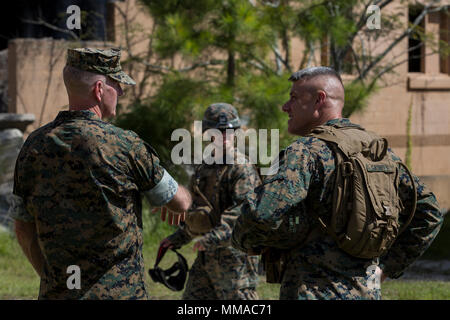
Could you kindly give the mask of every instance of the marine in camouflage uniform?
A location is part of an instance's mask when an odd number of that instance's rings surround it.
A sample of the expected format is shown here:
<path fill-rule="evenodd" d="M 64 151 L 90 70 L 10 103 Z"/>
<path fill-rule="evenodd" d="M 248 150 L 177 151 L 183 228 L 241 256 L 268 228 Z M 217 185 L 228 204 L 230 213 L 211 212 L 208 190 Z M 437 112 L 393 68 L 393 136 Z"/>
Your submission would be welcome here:
<path fill-rule="evenodd" d="M 280 294 L 280 299 L 381 299 L 381 291 L 379 287 L 371 285 L 371 267 L 378 266 L 386 276 L 394 279 L 400 277 L 403 271 L 427 249 L 439 231 L 443 218 L 435 197 L 429 189 L 414 175 L 414 182 L 417 187 L 417 208 L 413 219 L 406 231 L 399 236 L 386 255 L 375 259 L 363 259 L 354 257 L 341 250 L 333 239 L 320 228 L 315 213 L 325 221 L 329 221 L 332 210 L 332 205 L 335 164 L 335 156 L 325 142 L 315 137 L 302 136 L 280 153 L 279 168 L 278 172 L 265 178 L 262 185 L 252 193 L 242 207 L 242 213 L 236 223 L 232 238 L 232 246 L 247 252 L 260 252 L 265 248 L 273 248 L 281 252 L 283 265 Z M 290 80 L 301 82 L 306 86 L 314 77 L 327 76 L 335 77 L 335 71 L 322 68 L 315 73 L 313 69 L 307 69 L 294 75 Z M 399 193 L 405 208 L 412 207 L 411 180 L 402 167 L 400 179 L 401 183 Z M 351 126 L 349 119 L 337 118 L 326 121 L 325 126 Z M 293 113 L 292 106 L 287 104 L 282 108 L 286 112 Z M 396 161 L 401 160 L 389 149 L 389 156 Z M 292 95 L 294 100 L 299 94 L 293 88 Z M 294 107 L 301 108 L 301 103 Z"/>
<path fill-rule="evenodd" d="M 43 274 L 40 286 L 39 299 L 147 299 L 144 283 L 144 262 L 142 254 L 142 212 L 141 193 L 146 194 L 153 205 L 158 206 L 168 203 L 176 194 L 178 186 L 161 165 L 158 157 L 151 147 L 131 131 L 126 131 L 104 121 L 91 110 L 61 111 L 55 120 L 31 133 L 22 147 L 16 163 L 14 185 L 14 205 L 11 210 L 15 219 L 35 224 L 39 246 L 44 258 Z M 69 49 L 67 65 L 82 70 L 106 74 L 124 83 L 131 84 L 135 82 L 120 69 L 120 51 L 114 50 L 80 49 Z M 70 275 L 66 272 L 71 264 L 80 267 L 81 289 L 68 289 L 67 281 Z"/>
<path fill-rule="evenodd" d="M 182 298 L 187 299 L 253 300 L 258 298 L 256 290 L 258 279 L 257 271 L 258 257 L 248 255 L 230 246 L 231 235 L 234 224 L 241 211 L 241 205 L 246 195 L 261 183 L 258 173 L 255 167 L 247 161 L 245 164 L 225 164 L 198 165 L 192 178 L 191 185 L 197 183 L 201 192 L 214 207 L 212 220 L 213 228 L 208 232 L 196 239 L 205 249 L 199 253 L 189 272 L 188 280 Z M 219 103 L 211 105 L 206 111 L 202 129 L 215 128 L 222 129 L 239 127 L 237 111 L 230 104 Z M 179 228 L 175 233 L 167 238 L 175 247 L 180 247 L 192 241 L 193 237 L 183 228 Z M 193 208 L 206 205 L 205 201 L 191 188 L 193 195 Z M 235 119 L 234 123 L 230 125 L 230 119 Z M 237 149 L 234 156 L 237 156 Z"/>

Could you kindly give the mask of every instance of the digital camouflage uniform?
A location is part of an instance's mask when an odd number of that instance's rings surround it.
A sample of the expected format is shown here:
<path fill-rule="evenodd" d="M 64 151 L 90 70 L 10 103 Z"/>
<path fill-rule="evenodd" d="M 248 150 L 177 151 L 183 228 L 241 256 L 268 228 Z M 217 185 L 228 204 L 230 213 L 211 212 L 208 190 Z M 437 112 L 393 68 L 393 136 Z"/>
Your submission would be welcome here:
<path fill-rule="evenodd" d="M 255 187 L 262 184 L 255 166 L 251 164 L 247 162 L 243 164 L 202 164 L 197 166 L 191 181 L 191 188 L 193 196 L 193 208 L 206 205 L 205 201 L 195 192 L 192 186 L 198 180 L 198 187 L 203 194 L 214 207 L 213 220 L 213 229 L 197 239 L 207 250 L 199 251 L 198 255 L 190 270 L 185 290 L 182 299 L 191 299 L 250 300 L 259 299 L 256 290 L 258 279 L 257 271 L 258 265 L 258 257 L 248 255 L 232 247 L 230 242 L 233 226 L 241 211 L 241 206 L 246 194 L 253 191 Z M 210 118 L 222 111 L 226 112 L 229 119 L 223 118 L 223 123 L 230 123 L 230 116 L 227 112 L 232 108 L 233 115 L 237 116 L 237 112 L 231 105 L 219 103 L 211 106 L 205 111 L 205 118 Z M 193 239 L 183 228 L 179 228 L 169 239 L 176 247 L 180 247 L 188 243 Z M 234 155 L 237 162 L 238 153 L 236 149 Z"/>
<path fill-rule="evenodd" d="M 381 299 L 380 287 L 370 285 L 369 280 L 371 275 L 369 267 L 378 265 L 389 278 L 399 278 L 403 270 L 419 257 L 429 246 L 437 234 L 443 221 L 436 199 L 429 189 L 414 176 L 417 189 L 417 207 L 414 218 L 404 233 L 402 233 L 384 257 L 372 260 L 356 258 L 339 249 L 335 241 L 318 226 L 317 219 L 311 212 L 315 212 L 325 221 L 330 218 L 334 180 L 335 158 L 330 148 L 323 141 L 313 137 L 301 137 L 281 153 L 278 173 L 268 176 L 243 205 L 241 214 L 236 223 L 232 238 L 232 245 L 244 251 L 251 249 L 258 250 L 264 247 L 276 248 L 282 250 L 284 263 L 280 292 L 280 299 Z M 402 170 L 399 194 L 405 208 L 411 207 L 412 189 L 409 176 Z M 339 124 L 344 126 L 352 124 L 348 119 L 334 119 L 324 125 Z M 391 159 L 400 160 L 390 149 Z"/>
<path fill-rule="evenodd" d="M 162 205 L 171 200 L 177 189 L 177 184 L 164 169 L 152 148 L 131 131 L 126 131 L 101 120 L 93 111 L 61 111 L 55 120 L 31 133 L 22 148 L 16 162 L 14 186 L 15 203 L 11 211 L 15 219 L 35 223 L 38 240 L 45 262 L 38 299 L 147 299 L 144 283 L 144 269 L 142 253 L 142 234 L 141 193 L 146 193 L 153 205 Z M 67 282 L 70 275 L 66 271 L 71 264 L 80 267 L 81 289 L 68 289 Z"/>

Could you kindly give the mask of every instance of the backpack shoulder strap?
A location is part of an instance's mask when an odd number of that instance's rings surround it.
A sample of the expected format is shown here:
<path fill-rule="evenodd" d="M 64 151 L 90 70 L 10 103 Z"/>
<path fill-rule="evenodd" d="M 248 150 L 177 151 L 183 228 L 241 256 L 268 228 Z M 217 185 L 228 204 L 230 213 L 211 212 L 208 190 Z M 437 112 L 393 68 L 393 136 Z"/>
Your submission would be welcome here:
<path fill-rule="evenodd" d="M 331 146 L 334 151 L 338 150 L 343 153 L 344 157 L 348 157 L 361 151 L 366 157 L 370 157 L 374 162 L 384 158 L 386 155 L 388 147 L 388 143 L 386 139 L 381 137 L 376 134 L 356 125 L 346 126 L 327 126 L 320 126 L 314 129 L 309 135 L 329 143 L 327 145 Z"/>

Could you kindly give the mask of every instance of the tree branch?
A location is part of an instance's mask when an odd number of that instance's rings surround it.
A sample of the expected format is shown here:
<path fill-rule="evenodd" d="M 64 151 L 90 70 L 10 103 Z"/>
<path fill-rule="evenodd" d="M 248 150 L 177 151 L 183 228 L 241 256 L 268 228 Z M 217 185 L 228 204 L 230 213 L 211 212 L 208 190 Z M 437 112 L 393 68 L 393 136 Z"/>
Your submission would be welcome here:
<path fill-rule="evenodd" d="M 178 72 L 188 72 L 200 67 L 205 67 L 213 65 L 222 65 L 227 63 L 228 62 L 224 60 L 220 60 L 214 59 L 209 61 L 203 62 L 199 62 L 192 65 L 191 66 L 175 70 Z"/>
<path fill-rule="evenodd" d="M 358 59 L 358 56 L 354 50 L 352 46 L 350 47 L 351 49 L 352 55 L 354 59 L 355 63 L 359 76 L 361 76 L 361 70 Z M 363 81 L 362 79 L 361 81 Z"/>
<path fill-rule="evenodd" d="M 52 30 L 64 33 L 69 35 L 73 38 L 72 39 L 77 40 L 77 41 L 81 39 L 72 31 L 61 28 L 60 28 L 45 21 L 41 18 L 37 19 L 39 20 L 35 20 L 21 19 L 22 22 L 31 24 L 40 25 L 44 26 Z"/>
<path fill-rule="evenodd" d="M 398 66 L 409 61 L 410 58 L 420 58 L 435 54 L 436 53 L 428 53 L 430 54 L 422 55 L 418 55 L 410 57 L 399 62 L 388 66 L 378 73 L 371 81 L 370 87 L 371 86 L 373 86 L 377 80 L 383 76 L 386 73 L 394 69 Z"/>
<path fill-rule="evenodd" d="M 276 61 L 277 69 L 277 74 L 281 74 L 281 68 L 280 63 L 282 63 L 287 70 L 290 70 L 290 68 L 287 61 L 283 59 L 279 50 L 278 47 L 274 46 L 272 46 L 272 51 L 274 52 Z"/>
<path fill-rule="evenodd" d="M 366 23 L 366 14 L 368 7 L 372 4 L 371 0 L 369 0 L 364 6 L 364 8 L 361 13 L 360 17 L 356 25 L 356 31 L 351 34 L 350 35 L 347 41 L 347 45 L 341 50 L 337 57 L 340 61 L 341 60 L 349 50 L 352 45 L 355 38 L 358 33 L 363 27 Z M 393 1 L 394 0 L 385 0 L 381 5 L 379 5 L 380 9 Z M 382 0 L 378 0 L 373 3 L 373 4 L 378 5 L 381 1 Z"/>

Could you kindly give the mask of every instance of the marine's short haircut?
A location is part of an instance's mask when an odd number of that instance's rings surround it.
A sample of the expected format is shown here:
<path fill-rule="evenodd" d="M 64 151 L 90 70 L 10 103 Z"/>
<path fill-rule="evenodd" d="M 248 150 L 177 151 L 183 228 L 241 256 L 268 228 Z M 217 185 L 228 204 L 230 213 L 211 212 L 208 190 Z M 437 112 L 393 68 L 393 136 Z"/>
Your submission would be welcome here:
<path fill-rule="evenodd" d="M 339 74 L 332 68 L 330 67 L 321 66 L 317 67 L 311 67 L 300 70 L 292 74 L 288 80 L 293 82 L 304 79 L 304 80 L 308 80 L 313 78 L 317 76 L 320 76 L 325 75 L 334 77 L 338 79 L 342 85 L 343 86 L 344 86 L 341 78 Z"/>

